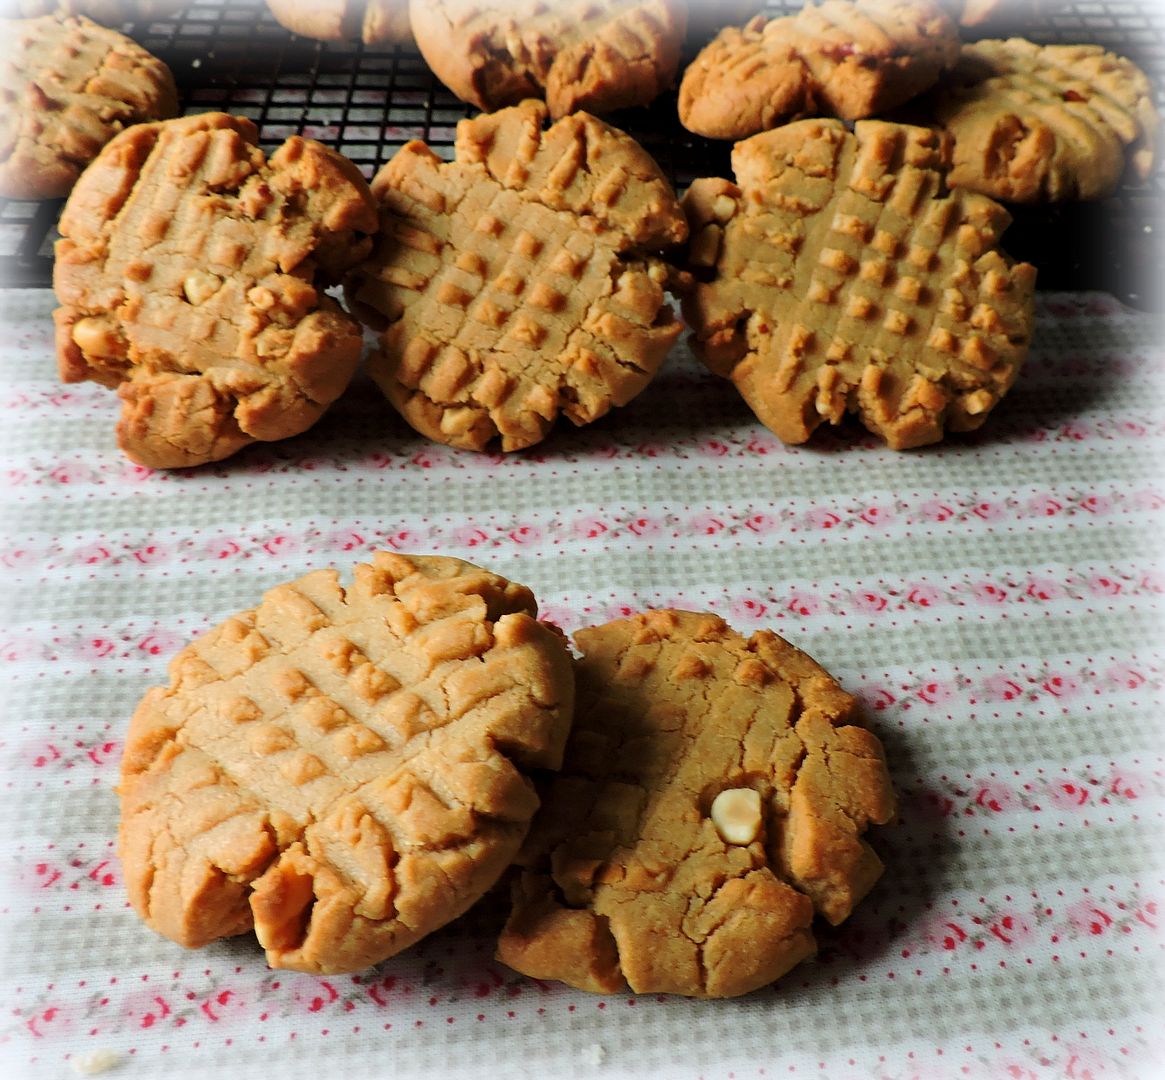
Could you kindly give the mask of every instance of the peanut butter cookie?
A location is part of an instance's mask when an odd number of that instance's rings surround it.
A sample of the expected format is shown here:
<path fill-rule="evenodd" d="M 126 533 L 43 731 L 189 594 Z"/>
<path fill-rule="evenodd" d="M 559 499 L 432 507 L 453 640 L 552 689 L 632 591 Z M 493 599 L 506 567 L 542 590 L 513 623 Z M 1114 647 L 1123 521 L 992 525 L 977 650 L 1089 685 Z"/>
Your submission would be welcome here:
<path fill-rule="evenodd" d="M 949 79 L 936 91 L 930 106 L 934 122 L 954 139 L 949 183 L 1011 202 L 1023 203 L 1102 198 L 1112 193 L 1127 170 L 1140 182 L 1151 175 L 1158 123 L 1150 82 L 1134 64 L 1095 45 L 1037 45 L 1018 37 L 1005 40 L 984 40 L 963 46 L 960 63 Z"/>
<path fill-rule="evenodd" d="M 54 272 L 58 360 L 63 381 L 93 380 L 118 389 L 123 405 L 117 436 L 122 449 L 137 463 L 160 468 L 191 466 L 224 458 L 254 441 L 281 439 L 309 428 L 348 384 L 362 350 L 362 330 L 322 288 L 368 252 L 377 221 L 374 201 L 362 176 L 350 162 L 318 143 L 292 136 L 268 160 L 258 147 L 255 126 L 245 118 L 209 113 L 128 129 L 110 143 L 77 184 L 61 217 Z"/>
<path fill-rule="evenodd" d="M 732 380 L 763 424 L 787 443 L 803 443 L 822 422 L 838 423 L 851 411 L 896 450 L 938 441 L 947 430 L 976 429 L 1012 384 L 1026 355 L 1033 323 L 1034 267 L 1012 263 L 997 245 L 1010 216 L 996 203 L 977 193 L 944 190 L 940 136 L 929 129 L 862 120 L 851 135 L 837 120 L 804 120 L 738 143 L 731 158 L 738 183 L 705 178 L 695 181 L 683 200 L 692 232 L 689 260 L 693 278 L 683 310 L 694 331 L 694 348 L 712 370 Z"/>
<path fill-rule="evenodd" d="M 418 48 L 435 74 L 457 97 L 489 111 L 533 98 L 544 98 L 552 116 L 559 117 L 581 110 L 599 114 L 649 102 L 671 86 L 676 72 L 686 27 L 686 6 L 682 0 L 514 0 L 504 4 L 484 5 L 473 0 L 410 0 L 410 18 Z"/>
<path fill-rule="evenodd" d="M 586 114 L 572 114 L 545 130 L 546 106 L 534 101 L 458 124 L 455 162 L 444 162 L 421 142 L 408 143 L 377 175 L 372 188 L 381 205 L 381 234 L 374 254 L 350 275 L 346 291 L 354 311 L 384 334 L 368 368 L 388 398 L 414 428 L 432 439 L 461 448 L 517 450 L 542 440 L 560 412 L 580 426 L 631 400 L 650 381 L 682 327 L 665 302 L 666 266 L 650 253 L 687 238 L 687 226 L 678 202 L 655 163 L 631 138 Z"/>
<path fill-rule="evenodd" d="M 176 87 L 168 67 L 127 37 L 84 18 L 48 15 L 24 20 L 0 20 L 0 26 L 10 45 L 0 67 L 0 196 L 18 199 L 45 199 L 67 196 L 82 171 L 114 136 L 132 124 L 174 116 L 178 107 Z"/>
<path fill-rule="evenodd" d="M 271 966 L 320 973 L 350 972 L 380 962 L 462 913 L 500 876 L 518 849 L 539 802 L 525 770 L 558 766 L 573 707 L 573 674 L 562 635 L 538 622 L 530 590 L 455 559 L 377 553 L 345 590 L 333 570 L 318 571 L 270 591 L 257 608 L 229 619 L 180 652 L 170 665 L 171 685 L 148 691 L 131 720 L 122 763 L 120 850 L 132 905 L 152 928 L 189 948 L 254 929 Z"/>
<path fill-rule="evenodd" d="M 816 950 L 811 925 L 815 912 L 835 924 L 844 920 L 881 874 L 882 865 L 862 836 L 869 824 L 889 822 L 896 807 L 879 741 L 850 720 L 854 702 L 817 663 L 769 631 L 760 631 L 747 640 L 712 614 L 659 610 L 576 633 L 578 705 L 561 772 L 553 779 L 517 861 L 524 868 L 513 886 L 513 909 L 499 940 L 498 958 L 525 974 L 599 992 L 632 991 L 715 997 L 742 995 L 777 978 Z"/>
<path fill-rule="evenodd" d="M 679 116 L 685 128 L 712 138 L 737 139 L 770 129 L 799 115 L 826 115 L 851 120 L 872 116 L 899 105 L 931 87 L 943 71 L 953 66 L 958 58 L 958 29 L 942 9 L 927 0 L 827 0 L 819 5 L 809 3 L 797 14 L 769 20 L 759 15 L 742 28 L 727 27 L 703 49 L 684 73 L 679 92 Z"/>

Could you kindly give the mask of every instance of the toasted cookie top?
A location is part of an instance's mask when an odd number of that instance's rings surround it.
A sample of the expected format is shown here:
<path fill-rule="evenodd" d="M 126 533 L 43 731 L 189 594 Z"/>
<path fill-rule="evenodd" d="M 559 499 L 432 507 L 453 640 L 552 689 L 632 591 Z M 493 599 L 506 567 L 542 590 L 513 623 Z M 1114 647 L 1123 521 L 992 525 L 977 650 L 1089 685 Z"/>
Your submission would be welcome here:
<path fill-rule="evenodd" d="M 176 87 L 167 66 L 127 37 L 84 18 L 48 15 L 24 20 L 0 20 L 10 46 L 0 66 L 0 196 L 37 200 L 67 195 L 83 169 L 118 132 L 135 123 L 173 116 L 178 107 Z"/>
<path fill-rule="evenodd" d="M 529 99 L 544 97 L 552 116 L 559 117 L 579 110 L 600 113 L 649 102 L 670 86 L 677 68 L 686 25 L 686 4 L 679 0 L 515 0 L 504 4 L 484 5 L 473 0 L 410 0 L 410 17 L 418 48 L 438 78 L 457 96 L 488 111 Z"/>
<path fill-rule="evenodd" d="M 118 387 L 123 404 L 118 443 L 135 462 L 157 467 L 180 467 L 221 459 L 254 441 L 278 439 L 306 430 L 344 389 L 358 362 L 362 344 L 361 328 L 324 294 L 322 287 L 368 251 L 377 223 L 374 201 L 364 179 L 350 162 L 316 142 L 292 136 L 268 159 L 258 147 L 255 127 L 248 119 L 212 112 L 128 129 L 110 143 L 77 185 L 61 217 L 54 272 L 58 360 L 64 381 L 90 379 Z"/>
<path fill-rule="evenodd" d="M 927 0 L 826 0 L 818 6 L 810 3 L 794 15 L 771 19 L 757 16 L 742 28 L 727 26 L 698 55 L 684 73 L 677 102 L 681 121 L 691 131 L 714 138 L 742 138 L 771 128 L 797 115 L 829 115 L 851 120 L 868 117 L 897 106 L 929 88 L 958 59 L 958 29 L 941 8 Z"/>
<path fill-rule="evenodd" d="M 131 720 L 122 763 L 120 850 L 133 907 L 155 930 L 189 947 L 254 928 L 272 966 L 315 972 L 353 971 L 377 963 L 457 916 L 494 882 L 516 853 L 538 801 L 525 770 L 558 765 L 571 716 L 574 680 L 562 635 L 537 622 L 530 590 L 455 559 L 377 553 L 345 589 L 334 570 L 317 571 L 268 592 L 258 607 L 229 619 L 181 651 L 170 665 L 171 684 L 148 691 Z"/>
<path fill-rule="evenodd" d="M 744 639 L 715 615 L 658 610 L 577 632 L 577 708 L 561 771 L 552 780 L 517 861 L 524 869 L 513 887 L 514 908 L 499 940 L 498 958 L 524 973 L 595 991 L 667 992 L 702 997 L 737 996 L 772 981 L 815 950 L 811 924 L 815 911 L 836 924 L 844 919 L 881 873 L 881 864 L 862 837 L 868 825 L 890 820 L 895 804 L 880 744 L 868 730 L 849 722 L 854 702 L 817 663 L 767 630 Z"/>
<path fill-rule="evenodd" d="M 371 325 L 385 329 L 369 371 L 412 427 L 436 441 L 479 451 L 497 444 L 508 452 L 542 440 L 560 411 L 577 424 L 587 423 L 633 398 L 652 378 L 681 328 L 665 301 L 666 266 L 648 253 L 684 240 L 688 230 L 680 206 L 656 164 L 631 138 L 585 113 L 563 118 L 544 131 L 545 105 L 532 102 L 459 123 L 454 162 L 444 162 L 420 142 L 409 143 L 378 173 L 372 188 L 381 205 L 381 234 L 373 254 L 350 275 L 346 290 L 354 310 Z"/>
<path fill-rule="evenodd" d="M 1095 45 L 1037 45 L 1018 37 L 1005 40 L 984 40 L 963 46 L 960 62 L 948 81 L 937 89 L 929 106 L 935 122 L 954 139 L 949 183 L 1008 201 L 1023 203 L 1100 198 L 1112 193 L 1127 168 L 1143 182 L 1151 172 L 1159 122 L 1149 81 L 1134 64 Z"/>
<path fill-rule="evenodd" d="M 327 41 L 362 41 L 366 44 L 411 43 L 413 39 L 408 14 L 408 0 L 266 0 L 275 20 L 286 28 L 302 36 Z"/>
<path fill-rule="evenodd" d="M 692 234 L 689 260 L 694 280 L 683 302 L 697 352 L 714 371 L 731 378 L 760 420 L 785 442 L 803 443 L 822 422 L 839 423 L 849 411 L 898 450 L 937 441 L 945 428 L 958 431 L 976 429 L 1013 382 L 1026 355 L 1033 322 L 1034 267 L 1012 263 L 999 248 L 999 238 L 1010 219 L 1003 208 L 981 194 L 944 190 L 940 136 L 930 130 L 874 121 L 859 121 L 851 135 L 838 120 L 805 120 L 737 143 L 732 160 L 738 184 L 719 179 L 697 179 L 683 199 Z"/>

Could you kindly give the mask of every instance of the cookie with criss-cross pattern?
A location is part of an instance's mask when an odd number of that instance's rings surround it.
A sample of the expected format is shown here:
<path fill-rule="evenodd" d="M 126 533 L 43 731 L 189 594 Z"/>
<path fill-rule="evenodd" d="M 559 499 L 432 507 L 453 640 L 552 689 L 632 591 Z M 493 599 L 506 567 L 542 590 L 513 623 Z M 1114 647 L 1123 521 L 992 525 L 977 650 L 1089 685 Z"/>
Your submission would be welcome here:
<path fill-rule="evenodd" d="M 560 772 L 552 780 L 517 861 L 523 869 L 512 886 L 513 908 L 499 941 L 498 958 L 523 973 L 602 993 L 623 990 L 711 997 L 737 996 L 773 981 L 816 950 L 811 925 L 815 912 L 835 924 L 845 919 L 878 878 L 883 867 L 863 837 L 868 825 L 889 822 L 896 806 L 880 742 L 852 719 L 854 700 L 815 662 L 771 632 L 759 631 L 746 640 L 717 616 L 665 609 L 576 632 L 577 710 Z"/>
<path fill-rule="evenodd" d="M 681 0 L 509 0 L 504 4 L 486 5 L 473 0 L 410 0 L 409 14 L 417 46 L 436 76 L 457 96 L 485 110 L 493 110 L 532 98 L 544 98 L 552 116 L 561 117 L 580 110 L 602 113 L 650 102 L 671 86 L 676 72 L 686 28 L 686 4 Z"/>
<path fill-rule="evenodd" d="M 131 902 L 150 927 L 189 948 L 254 929 L 271 966 L 320 973 L 354 972 L 391 956 L 462 913 L 495 882 L 516 854 L 539 802 L 527 771 L 558 766 L 573 711 L 573 672 L 562 634 L 536 621 L 536 606 L 529 589 L 456 559 L 377 553 L 344 588 L 335 570 L 320 570 L 269 591 L 258 607 L 228 619 L 181 651 L 170 664 L 170 686 L 149 690 L 131 719 L 122 764 L 120 850 Z"/>
<path fill-rule="evenodd" d="M 132 40 L 82 17 L 46 16 L 0 23 L 12 46 L 0 66 L 0 196 L 22 199 L 42 199 L 66 196 L 83 170 L 112 138 L 132 124 L 174 116 L 178 107 L 176 87 L 168 67 Z"/>
<path fill-rule="evenodd" d="M 249 119 L 213 112 L 130 128 L 111 142 L 78 182 L 62 214 L 54 270 L 58 361 L 63 381 L 93 380 L 118 389 L 122 404 L 118 443 L 135 462 L 154 467 L 183 467 L 219 460 L 258 440 L 278 440 L 308 429 L 345 388 L 360 358 L 363 331 L 323 289 L 369 250 L 378 215 L 368 186 L 353 164 L 321 144 L 294 136 L 268 158 L 257 145 L 257 131 Z"/>
<path fill-rule="evenodd" d="M 959 58 L 957 26 L 939 7 L 927 0 L 827 0 L 819 5 L 809 3 L 796 14 L 773 19 L 758 16 L 742 27 L 727 26 L 701 51 L 685 71 L 679 90 L 678 110 L 682 125 L 697 134 L 724 139 L 742 138 L 776 126 L 800 115 L 826 115 L 851 120 L 882 114 L 928 89 Z"/>
<path fill-rule="evenodd" d="M 719 178 L 694 181 L 683 200 L 693 234 L 688 257 L 691 277 L 683 303 L 696 351 L 714 371 L 731 379 L 760 420 L 786 443 L 802 443 L 823 423 L 837 424 L 850 412 L 897 450 L 938 441 L 944 432 L 977 429 L 1018 376 L 1032 333 L 1035 268 L 1012 263 L 998 245 L 1010 217 L 1000 205 L 977 193 L 944 188 L 942 138 L 931 129 L 860 120 L 852 134 L 837 120 L 805 120 L 738 142 L 731 156 L 737 184 Z"/>
<path fill-rule="evenodd" d="M 1102 198 L 1112 193 L 1127 170 L 1136 180 L 1145 181 L 1151 173 L 1159 122 L 1149 81 L 1135 64 L 1096 45 L 1037 45 L 1018 37 L 1005 40 L 986 40 L 964 45 L 959 65 L 926 106 L 935 124 L 954 139 L 949 183 L 1011 202 L 1026 203 Z"/>
<path fill-rule="evenodd" d="M 460 448 L 516 450 L 541 441 L 560 412 L 577 425 L 589 423 L 638 394 L 652 378 L 682 328 L 664 298 L 669 269 L 655 254 L 687 237 L 687 227 L 679 204 L 655 162 L 631 138 L 582 112 L 545 127 L 546 106 L 534 101 L 459 123 L 454 162 L 444 162 L 421 142 L 407 143 L 377 176 L 372 187 L 381 205 L 381 233 L 374 253 L 350 275 L 345 288 L 354 311 L 383 334 L 368 369 L 386 395 L 413 428 L 433 439 Z"/>

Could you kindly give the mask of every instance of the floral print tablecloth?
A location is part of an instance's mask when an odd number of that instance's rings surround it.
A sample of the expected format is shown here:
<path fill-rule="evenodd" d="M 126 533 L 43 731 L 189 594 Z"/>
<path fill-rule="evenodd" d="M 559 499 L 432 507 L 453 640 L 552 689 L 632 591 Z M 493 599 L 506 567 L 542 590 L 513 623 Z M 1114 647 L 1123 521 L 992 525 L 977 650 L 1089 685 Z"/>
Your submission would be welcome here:
<path fill-rule="evenodd" d="M 561 429 L 534 451 L 505 458 L 464 454 L 421 440 L 361 382 L 313 432 L 206 469 L 164 474 L 133 467 L 112 444 L 116 399 L 103 388 L 55 381 L 47 292 L 2 293 L 0 468 L 4 512 L 0 817 L 0 1076 L 59 1077 L 106 1068 L 110 1077 L 276 1075 L 728 1078 L 781 1077 L 1143 1077 L 1165 1070 L 1161 1002 L 1165 876 L 1162 872 L 1165 468 L 1165 324 L 1098 294 L 1040 296 L 1036 344 L 1020 382 L 981 433 L 922 451 L 895 455 L 854 427 L 786 448 L 756 423 L 733 391 L 680 349 L 637 402 L 585 430 Z M 885 743 L 901 803 L 899 820 L 874 836 L 888 871 L 847 926 L 821 930 L 819 956 L 773 987 L 733 1002 L 590 995 L 516 976 L 491 958 L 504 899 L 490 896 L 462 920 L 371 972 L 330 979 L 269 970 L 246 938 L 189 953 L 146 930 L 127 907 L 115 852 L 117 767 L 128 714 L 181 642 L 310 567 L 348 566 L 377 548 L 460 555 L 532 586 L 546 616 L 567 630 L 654 605 L 717 610 L 742 632 L 770 626 L 815 656 L 864 702 L 866 718 Z"/>

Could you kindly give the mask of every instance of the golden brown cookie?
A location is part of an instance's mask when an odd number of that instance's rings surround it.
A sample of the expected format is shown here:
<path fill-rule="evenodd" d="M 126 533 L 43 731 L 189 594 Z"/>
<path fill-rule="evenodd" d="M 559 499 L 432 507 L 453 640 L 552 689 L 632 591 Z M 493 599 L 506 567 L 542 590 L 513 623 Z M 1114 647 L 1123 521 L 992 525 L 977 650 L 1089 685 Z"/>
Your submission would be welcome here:
<path fill-rule="evenodd" d="M 957 27 L 941 8 L 927 0 L 825 0 L 820 6 L 809 3 L 797 14 L 768 20 L 759 15 L 742 28 L 727 27 L 701 51 L 685 72 L 679 89 L 679 116 L 685 128 L 713 138 L 742 138 L 784 123 L 799 114 L 828 115 L 850 120 L 871 116 L 899 105 L 932 86 L 944 70 L 954 65 L 959 54 Z"/>
<path fill-rule="evenodd" d="M 409 143 L 381 170 L 372 187 L 381 204 L 381 234 L 375 251 L 349 278 L 346 291 L 356 313 L 384 332 L 368 369 L 389 399 L 415 429 L 434 440 L 462 448 L 516 450 L 542 440 L 560 412 L 580 426 L 629 401 L 650 381 L 682 327 L 665 302 L 666 266 L 649 253 L 686 238 L 684 214 L 656 164 L 631 138 L 586 114 L 571 115 L 543 131 L 546 107 L 535 101 L 458 124 L 455 162 L 445 163 L 420 142 Z"/>
<path fill-rule="evenodd" d="M 665 992 L 701 997 L 732 997 L 765 985 L 814 952 L 813 915 L 840 923 L 877 880 L 883 866 L 862 836 L 869 824 L 890 821 L 895 802 L 879 741 L 851 718 L 854 702 L 818 664 L 771 632 L 761 631 L 746 640 L 715 615 L 658 610 L 577 632 L 577 712 L 560 773 L 552 780 L 517 861 L 524 869 L 513 885 L 513 909 L 499 940 L 498 958 L 521 972 L 597 992 Z"/>
<path fill-rule="evenodd" d="M 267 593 L 259 607 L 231 618 L 181 651 L 170 664 L 171 685 L 148 691 L 131 720 L 122 763 L 120 848 L 130 899 L 152 928 L 189 948 L 254 929 L 271 966 L 326 974 L 359 970 L 389 957 L 462 913 L 495 882 L 517 852 L 539 800 L 525 774 L 530 768 L 558 767 L 572 712 L 574 677 L 562 635 L 538 622 L 530 590 L 456 559 L 382 553 L 355 568 L 353 584 L 344 589 L 334 570 L 317 571 Z"/>
<path fill-rule="evenodd" d="M 275 20 L 288 29 L 302 36 L 325 41 L 361 41 L 367 45 L 411 43 L 413 39 L 408 14 L 408 0 L 266 0 Z"/>
<path fill-rule="evenodd" d="M 56 198 L 68 194 L 82 171 L 114 136 L 131 124 L 173 116 L 178 110 L 176 86 L 166 65 L 124 35 L 104 28 L 85 18 L 48 15 L 26 20 L 0 21 L 10 48 L 0 67 L 0 196 L 22 199 Z"/>
<path fill-rule="evenodd" d="M 1158 123 L 1150 82 L 1134 64 L 1095 45 L 1037 45 L 1018 37 L 1005 40 L 984 40 L 963 46 L 960 64 L 928 104 L 935 123 L 954 139 L 949 183 L 1008 201 L 1024 203 L 1102 198 L 1114 191 L 1127 167 L 1136 179 L 1144 182 L 1152 171 Z"/>
<path fill-rule="evenodd" d="M 361 328 L 322 289 L 368 251 L 377 223 L 374 200 L 358 169 L 338 154 L 311 140 L 292 136 L 268 160 L 258 146 L 256 129 L 248 119 L 212 112 L 128 129 L 110 143 L 77 184 L 61 218 L 54 273 L 58 360 L 63 381 L 93 380 L 118 389 L 123 404 L 118 443 L 135 462 L 154 467 L 182 467 L 218 460 L 257 440 L 279 440 L 309 428 L 348 384 L 362 350 Z"/>
<path fill-rule="evenodd" d="M 488 111 L 515 104 L 527 98 L 545 98 L 552 117 L 559 117 L 581 110 L 599 114 L 621 108 L 648 103 L 673 84 L 687 23 L 684 0 L 511 0 L 506 4 L 484 5 L 474 0 L 410 0 L 410 18 L 417 46 L 436 76 L 458 97 Z"/>
<path fill-rule="evenodd" d="M 1027 264 L 1014 265 L 997 246 L 1010 217 L 1000 205 L 977 193 L 944 190 L 939 135 L 929 129 L 860 120 L 852 134 L 837 120 L 804 120 L 736 144 L 732 158 L 737 185 L 721 179 L 697 179 L 683 199 L 692 232 L 689 260 L 694 280 L 683 302 L 695 349 L 713 371 L 731 379 L 761 421 L 786 443 L 803 443 L 822 422 L 838 423 L 851 411 L 893 448 L 902 449 L 940 440 L 944 427 L 958 432 L 977 428 L 1014 381 L 1026 354 L 1032 328 L 1035 269 Z"/>

